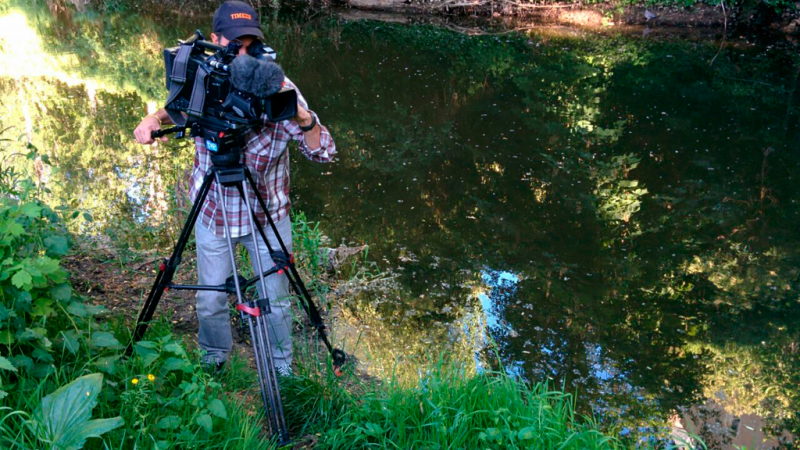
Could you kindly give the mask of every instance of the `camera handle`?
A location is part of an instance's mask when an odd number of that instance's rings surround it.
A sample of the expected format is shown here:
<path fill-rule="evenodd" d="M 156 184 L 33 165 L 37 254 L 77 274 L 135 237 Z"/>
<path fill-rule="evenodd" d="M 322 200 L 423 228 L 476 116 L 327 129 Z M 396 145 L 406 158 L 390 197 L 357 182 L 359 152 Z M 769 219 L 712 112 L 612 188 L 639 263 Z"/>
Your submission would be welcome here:
<path fill-rule="evenodd" d="M 184 137 L 185 133 L 186 127 L 177 125 L 169 128 L 156 130 L 151 132 L 151 138 L 156 139 L 164 136 L 169 134 L 176 133 L 176 138 L 180 138 Z"/>

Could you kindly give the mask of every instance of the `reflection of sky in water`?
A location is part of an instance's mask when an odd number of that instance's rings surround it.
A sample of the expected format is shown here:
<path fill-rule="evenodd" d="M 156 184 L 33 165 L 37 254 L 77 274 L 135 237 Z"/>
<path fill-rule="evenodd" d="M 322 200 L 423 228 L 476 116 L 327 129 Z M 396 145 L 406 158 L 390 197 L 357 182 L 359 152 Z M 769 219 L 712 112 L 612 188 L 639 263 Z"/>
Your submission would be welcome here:
<path fill-rule="evenodd" d="M 483 316 L 480 320 L 485 321 L 485 327 L 481 327 L 483 335 L 482 340 L 486 346 L 493 339 L 487 333 L 500 337 L 513 336 L 517 334 L 495 306 L 497 302 L 508 299 L 516 294 L 517 284 L 520 280 L 519 276 L 507 271 L 497 271 L 485 268 L 481 273 L 481 278 L 487 289 L 479 291 L 477 296 L 481 304 Z M 504 361 L 505 371 L 510 375 L 520 377 L 524 374 L 522 361 Z M 479 355 L 476 351 L 475 361 L 479 371 L 482 371 Z"/>
<path fill-rule="evenodd" d="M 483 328 L 481 339 L 486 346 L 492 343 L 502 346 L 505 340 L 519 337 L 519 333 L 504 319 L 503 309 L 497 305 L 510 304 L 517 295 L 519 276 L 511 272 L 494 270 L 487 268 L 481 271 L 482 289 L 478 289 L 477 296 L 481 303 Z M 642 402 L 644 399 L 636 386 L 631 385 L 625 374 L 619 370 L 616 363 L 604 356 L 604 351 L 601 345 L 594 343 L 585 343 L 585 359 L 588 363 L 587 368 L 588 374 L 576 369 L 572 374 L 572 389 L 583 385 L 583 389 L 590 388 L 604 394 L 625 393 Z M 543 356 L 544 367 L 539 367 L 546 379 L 562 378 L 565 374 L 560 373 L 552 363 L 562 356 L 556 352 L 558 336 L 547 333 L 550 337 L 544 341 L 530 343 L 537 347 Z M 523 360 L 508 360 L 503 362 L 505 370 L 510 376 L 524 377 Z M 594 413 L 603 414 L 611 406 L 600 397 L 594 405 Z M 483 370 L 479 357 L 479 351 L 475 353 L 475 361 L 479 371 Z"/>
<path fill-rule="evenodd" d="M 494 302 L 506 299 L 512 296 L 516 293 L 516 285 L 519 281 L 519 277 L 510 272 L 504 271 L 494 271 L 490 269 L 486 269 L 481 272 L 482 281 L 490 288 L 488 296 L 485 291 L 478 294 L 478 298 L 480 299 L 488 328 L 492 329 L 499 328 L 507 332 L 512 330 L 509 324 L 502 319 L 494 306 Z"/>
<path fill-rule="evenodd" d="M 133 219 L 136 223 L 141 224 L 149 217 L 149 213 L 143 208 L 147 200 L 147 196 L 144 190 L 144 187 L 139 179 L 128 171 L 122 171 L 119 167 L 115 167 L 114 170 L 118 178 L 124 181 L 127 185 L 126 194 L 131 203 L 136 206 Z"/>

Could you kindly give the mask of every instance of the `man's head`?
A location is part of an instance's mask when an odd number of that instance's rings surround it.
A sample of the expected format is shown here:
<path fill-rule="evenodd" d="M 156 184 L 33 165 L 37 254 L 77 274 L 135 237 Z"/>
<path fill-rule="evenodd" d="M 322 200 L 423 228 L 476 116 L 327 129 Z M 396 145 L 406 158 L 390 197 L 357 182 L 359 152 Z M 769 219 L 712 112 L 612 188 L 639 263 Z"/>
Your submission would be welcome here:
<path fill-rule="evenodd" d="M 248 46 L 257 38 L 263 39 L 264 36 L 261 30 L 257 12 L 248 4 L 241 1 L 233 0 L 228 0 L 221 5 L 215 12 L 213 20 L 213 31 L 211 35 L 212 41 L 217 44 L 225 46 L 231 41 L 237 39 L 241 41 L 243 45 L 240 54 L 246 53 Z"/>

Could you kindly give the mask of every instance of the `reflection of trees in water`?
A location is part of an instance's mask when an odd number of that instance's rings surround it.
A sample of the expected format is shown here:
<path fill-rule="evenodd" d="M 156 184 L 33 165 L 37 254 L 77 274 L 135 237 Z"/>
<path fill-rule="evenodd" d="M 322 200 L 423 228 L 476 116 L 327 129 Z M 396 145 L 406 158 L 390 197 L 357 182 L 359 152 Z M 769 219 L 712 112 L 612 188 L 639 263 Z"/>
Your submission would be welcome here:
<path fill-rule="evenodd" d="M 758 272 L 785 273 L 791 262 L 759 244 L 770 233 L 782 234 L 776 248 L 792 249 L 797 238 L 789 221 L 796 216 L 789 170 L 798 163 L 783 153 L 765 187 L 760 171 L 765 143 L 785 149 L 796 131 L 796 107 L 785 103 L 790 83 L 782 78 L 783 52 L 736 54 L 710 70 L 703 58 L 709 49 L 693 43 L 645 43 L 617 38 L 580 41 L 556 40 L 528 47 L 523 40 L 448 36 L 446 42 L 437 30 L 349 24 L 341 34 L 347 44 L 337 56 L 339 74 L 321 85 L 345 149 L 346 180 L 332 180 L 334 195 L 323 198 L 331 234 L 369 243 L 393 266 L 410 250 L 417 260 L 402 263 L 401 282 L 414 295 L 435 291 L 445 274 L 465 267 L 477 274 L 486 265 L 524 275 L 515 295 L 494 300 L 517 334 L 495 335 L 506 361 L 521 360 L 528 374 L 566 380 L 582 390 L 601 393 L 609 403 L 649 418 L 654 408 L 666 411 L 708 394 L 708 381 L 719 369 L 709 361 L 721 322 L 741 323 L 746 317 L 729 315 L 730 307 L 746 308 L 760 287 L 774 304 L 775 292 Z M 757 80 L 770 80 L 771 88 L 755 90 L 748 84 L 724 80 L 738 70 Z M 732 196 L 760 197 L 765 190 L 782 202 L 732 201 Z M 740 285 L 739 292 L 726 292 L 714 280 Z M 769 121 L 789 116 L 787 132 Z M 749 250 L 747 259 L 736 255 L 740 239 Z M 332 179 L 302 174 L 311 185 Z M 304 199 L 304 207 L 323 211 L 313 199 Z M 773 381 L 771 391 L 797 391 Z M 598 373 L 597 360 L 609 366 L 612 374 Z M 713 275 L 699 270 L 711 264 L 719 271 Z M 724 271 L 712 260 L 727 259 Z M 779 300 L 772 307 L 786 311 Z"/>

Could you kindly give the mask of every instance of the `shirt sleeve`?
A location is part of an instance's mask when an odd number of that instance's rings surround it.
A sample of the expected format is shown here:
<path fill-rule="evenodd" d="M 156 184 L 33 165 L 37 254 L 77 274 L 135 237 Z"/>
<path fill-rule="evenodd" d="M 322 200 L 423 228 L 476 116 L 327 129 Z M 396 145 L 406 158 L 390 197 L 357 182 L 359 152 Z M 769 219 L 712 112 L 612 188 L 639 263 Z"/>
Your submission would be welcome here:
<path fill-rule="evenodd" d="M 337 153 L 333 139 L 327 128 L 321 123 L 319 117 L 316 113 L 309 109 L 307 102 L 295 85 L 287 77 L 285 86 L 296 91 L 299 103 L 315 117 L 320 130 L 320 148 L 310 148 L 305 141 L 304 134 L 296 121 L 290 119 L 283 122 L 286 130 L 294 141 L 298 141 L 299 145 L 299 149 L 305 157 L 312 161 L 323 163 L 331 162 Z"/>

